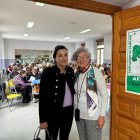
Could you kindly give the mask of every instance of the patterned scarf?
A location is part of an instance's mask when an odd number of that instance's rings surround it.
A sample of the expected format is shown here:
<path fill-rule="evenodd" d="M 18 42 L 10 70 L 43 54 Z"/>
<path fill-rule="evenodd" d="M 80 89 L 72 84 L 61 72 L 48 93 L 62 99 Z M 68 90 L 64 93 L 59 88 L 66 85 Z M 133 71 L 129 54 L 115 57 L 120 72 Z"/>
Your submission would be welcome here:
<path fill-rule="evenodd" d="M 94 115 L 98 108 L 98 102 L 97 87 L 96 80 L 94 72 L 93 67 L 90 67 L 90 68 L 87 73 L 86 81 L 86 85 L 87 105 L 88 115 L 91 117 Z M 77 73 L 76 71 L 75 78 L 76 76 L 75 81 L 76 79 L 75 83 L 76 82 L 78 77 L 79 77 L 80 72 L 78 71 Z"/>

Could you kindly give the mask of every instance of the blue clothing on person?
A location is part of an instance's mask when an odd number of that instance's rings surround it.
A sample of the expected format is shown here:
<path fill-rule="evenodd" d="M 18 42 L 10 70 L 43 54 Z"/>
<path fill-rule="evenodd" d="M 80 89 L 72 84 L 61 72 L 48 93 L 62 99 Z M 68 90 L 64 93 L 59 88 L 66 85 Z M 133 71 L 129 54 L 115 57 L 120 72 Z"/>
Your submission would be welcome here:
<path fill-rule="evenodd" d="M 32 83 L 33 84 L 40 84 L 40 79 L 35 79 L 37 80 L 33 80 Z"/>

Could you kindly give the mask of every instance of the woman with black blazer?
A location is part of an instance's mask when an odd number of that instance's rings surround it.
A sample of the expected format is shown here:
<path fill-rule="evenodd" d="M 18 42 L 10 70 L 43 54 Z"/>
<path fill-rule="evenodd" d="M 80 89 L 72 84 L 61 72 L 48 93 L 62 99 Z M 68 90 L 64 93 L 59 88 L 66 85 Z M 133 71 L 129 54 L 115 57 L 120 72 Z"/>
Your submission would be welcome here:
<path fill-rule="evenodd" d="M 40 86 L 39 99 L 39 110 L 40 124 L 40 128 L 44 129 L 48 127 L 50 133 L 53 139 L 53 140 L 57 140 L 58 135 L 58 131 L 59 133 L 60 140 L 68 140 L 70 131 L 71 129 L 73 118 L 73 96 L 75 92 L 74 89 L 74 73 L 73 69 L 67 66 L 68 62 L 68 51 L 66 47 L 61 45 L 57 45 L 59 46 L 56 46 L 53 54 L 54 62 L 55 60 L 55 65 L 51 67 L 46 68 L 43 72 L 41 78 Z"/>

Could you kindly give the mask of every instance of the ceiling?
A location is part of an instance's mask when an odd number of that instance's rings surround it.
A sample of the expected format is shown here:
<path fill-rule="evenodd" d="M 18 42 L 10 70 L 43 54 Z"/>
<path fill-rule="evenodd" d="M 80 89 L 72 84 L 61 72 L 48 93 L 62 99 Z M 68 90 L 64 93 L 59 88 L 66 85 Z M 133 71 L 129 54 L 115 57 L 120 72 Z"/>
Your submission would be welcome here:
<path fill-rule="evenodd" d="M 61 7 L 45 4 L 45 6 L 44 7 L 40 7 L 35 5 L 35 2 L 23 0 L 0 0 L 0 32 L 4 38 L 11 39 L 35 40 L 46 41 L 70 42 L 79 42 L 92 38 L 98 39 L 102 37 L 106 34 L 111 33 L 112 29 L 112 21 L 111 16 L 95 13 L 72 9 Z M 116 5 L 122 6 L 127 2 L 130 0 L 95 0 L 98 1 L 107 2 Z M 30 21 L 35 23 L 33 27 L 34 28 L 28 29 L 27 26 L 27 22 L 29 22 Z M 84 30 L 86 29 L 90 29 L 92 30 L 88 32 L 84 34 L 79 33 Z M 23 34 L 29 34 L 29 36 L 24 38 Z M 70 39 L 66 40 L 64 38 L 67 37 L 71 37 Z"/>

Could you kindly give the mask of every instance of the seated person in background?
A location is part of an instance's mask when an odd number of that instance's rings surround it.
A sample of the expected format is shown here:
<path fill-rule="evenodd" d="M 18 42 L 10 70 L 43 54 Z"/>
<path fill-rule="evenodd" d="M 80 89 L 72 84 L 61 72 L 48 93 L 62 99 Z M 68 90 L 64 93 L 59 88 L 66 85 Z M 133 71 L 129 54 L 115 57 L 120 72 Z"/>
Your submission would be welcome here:
<path fill-rule="evenodd" d="M 15 76 L 19 74 L 18 70 L 19 72 L 19 67 L 18 66 L 14 66 L 11 73 L 8 74 L 8 80 L 13 79 Z"/>
<path fill-rule="evenodd" d="M 31 93 L 32 93 L 31 81 L 29 80 L 31 76 L 32 73 L 31 73 L 31 68 L 30 67 L 26 67 L 25 70 L 26 71 L 26 77 L 22 77 L 22 79 L 25 83 L 28 83 L 29 85 L 27 85 L 27 89 L 29 93 L 29 101 L 31 100 Z M 29 83 L 30 83 L 30 84 Z"/>
<path fill-rule="evenodd" d="M 41 74 L 39 72 L 39 68 L 37 67 L 33 67 L 31 76 L 35 78 L 36 79 L 41 79 Z"/>
<path fill-rule="evenodd" d="M 29 80 L 32 74 L 31 69 L 32 68 L 28 67 L 26 69 L 26 78 L 28 82 L 32 82 L 30 81 Z"/>
<path fill-rule="evenodd" d="M 7 71 L 7 75 L 12 72 L 12 69 L 15 64 L 11 63 L 8 67 L 6 73 Z"/>
<path fill-rule="evenodd" d="M 30 102 L 29 91 L 27 87 L 27 86 L 31 84 L 29 83 L 25 83 L 24 81 L 24 77 L 26 77 L 26 71 L 22 70 L 20 70 L 20 73 L 16 76 L 13 78 L 13 82 L 15 86 L 17 91 L 21 92 L 23 97 L 23 103 L 29 103 Z"/>
<path fill-rule="evenodd" d="M 109 65 L 106 69 L 105 73 L 106 77 L 106 81 L 107 83 L 111 81 L 111 64 L 109 64 Z"/>
<path fill-rule="evenodd" d="M 41 79 L 41 73 L 40 75 L 38 67 L 33 67 L 31 76 L 29 80 L 32 82 L 33 82 L 33 80 Z M 37 102 L 38 95 L 34 95 L 33 102 Z M 33 85 L 35 85 L 34 83 Z"/>

